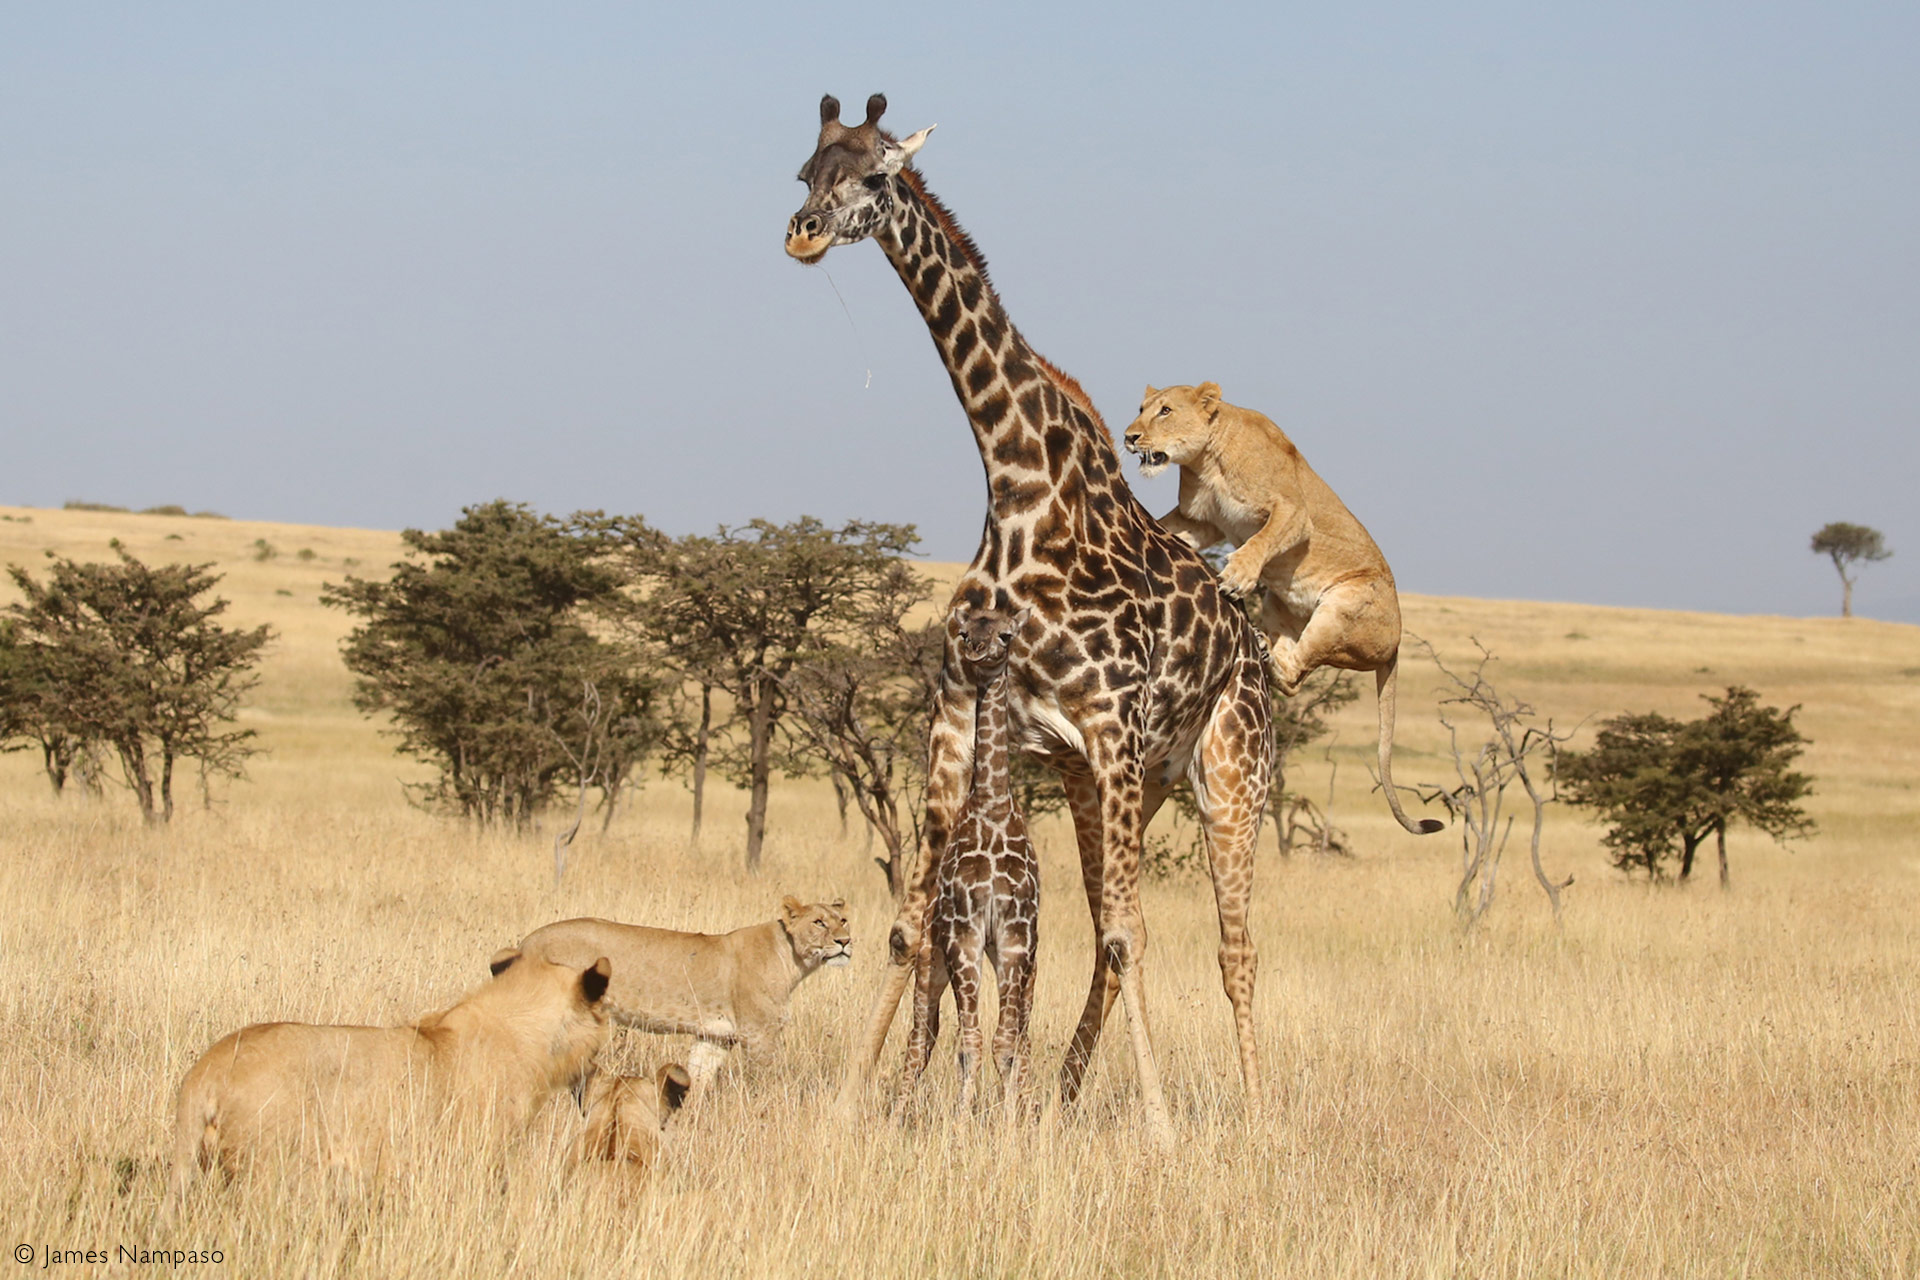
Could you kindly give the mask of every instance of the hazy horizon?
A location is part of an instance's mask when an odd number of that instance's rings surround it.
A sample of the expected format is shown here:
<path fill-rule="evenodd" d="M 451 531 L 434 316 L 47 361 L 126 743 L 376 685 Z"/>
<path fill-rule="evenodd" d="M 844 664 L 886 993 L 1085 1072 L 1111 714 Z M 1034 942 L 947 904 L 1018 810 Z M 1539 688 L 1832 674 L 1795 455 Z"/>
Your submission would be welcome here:
<path fill-rule="evenodd" d="M 847 245 L 805 270 L 780 252 L 824 90 L 851 104 L 884 90 L 896 132 L 939 123 L 918 164 L 986 253 L 1008 310 L 1037 349 L 1082 381 L 1117 432 L 1147 384 L 1208 381 L 1279 422 L 1381 542 L 1406 592 L 1814 616 L 1838 611 L 1840 582 L 1807 540 L 1833 519 L 1879 527 L 1896 555 L 1861 572 L 1854 607 L 1866 617 L 1920 622 L 1920 241 L 1919 10 L 1806 4 L 1327 10 L 1123 6 L 1042 14 L 1007 5 L 803 22 L 765 5 L 693 15 L 581 2 L 527 14 L 496 5 L 128 8 L 85 2 L 0 15 L 0 503 L 176 504 L 246 518 L 384 529 L 446 527 L 462 506 L 503 496 L 549 511 L 636 511 L 676 534 L 763 517 L 913 521 L 932 560 L 966 560 L 977 540 L 984 495 L 978 454 L 921 322 L 876 247 Z M 1150 510 L 1173 504 L 1172 478 L 1143 483 L 1126 469 Z"/>

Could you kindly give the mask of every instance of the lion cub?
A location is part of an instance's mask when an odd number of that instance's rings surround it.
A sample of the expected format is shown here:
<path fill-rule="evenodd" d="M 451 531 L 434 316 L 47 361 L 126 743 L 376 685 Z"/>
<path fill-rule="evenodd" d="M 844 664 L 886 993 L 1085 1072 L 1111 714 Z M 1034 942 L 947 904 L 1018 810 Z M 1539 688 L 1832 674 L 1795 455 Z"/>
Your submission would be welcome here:
<path fill-rule="evenodd" d="M 1393 815 L 1409 832 L 1430 833 L 1443 825 L 1432 818 L 1415 823 L 1404 814 L 1390 775 L 1401 620 L 1393 575 L 1374 540 L 1280 429 L 1264 415 L 1223 402 L 1217 383 L 1196 386 L 1146 387 L 1139 416 L 1124 434 L 1126 448 L 1142 458 L 1142 474 L 1152 478 L 1172 463 L 1180 466 L 1179 504 L 1160 523 L 1198 549 L 1228 540 L 1238 544 L 1221 572 L 1222 587 L 1232 595 L 1246 595 L 1260 582 L 1266 588 L 1261 620 L 1281 693 L 1291 696 L 1310 673 L 1322 666 L 1375 673 L 1378 702 L 1378 764 L 1381 784 Z"/>
<path fill-rule="evenodd" d="M 693 1083 L 686 1069 L 678 1063 L 663 1064 L 654 1077 L 596 1075 L 583 1100 L 585 1115 L 582 1130 L 574 1146 L 575 1164 L 607 1162 L 641 1172 L 650 1167 L 658 1153 L 667 1124 L 683 1104 Z"/>
<path fill-rule="evenodd" d="M 371 1170 L 384 1159 L 406 1160 L 439 1142 L 497 1140 L 517 1134 L 554 1090 L 582 1085 L 609 1033 L 604 997 L 611 968 L 604 955 L 583 966 L 562 966 L 508 949 L 493 958 L 495 978 L 450 1008 L 397 1027 L 330 1026 L 282 1022 L 250 1025 L 214 1043 L 185 1074 L 178 1093 L 171 1178 L 174 1202 L 184 1196 L 199 1173 L 217 1163 L 230 1171 L 271 1151 L 315 1156 L 329 1166 L 350 1171 Z"/>
<path fill-rule="evenodd" d="M 1008 1104 L 1023 1109 L 1030 1040 L 1029 1031 L 1038 928 L 1039 868 L 1026 825 L 1011 789 L 1007 666 L 1011 646 L 1031 613 L 955 608 L 949 620 L 963 675 L 977 689 L 971 790 L 941 853 L 926 940 L 916 964 L 913 1016 L 899 1098 L 903 1105 L 928 1062 L 938 1031 L 940 1000 L 948 984 L 952 985 L 958 1024 L 959 1108 L 971 1107 L 982 1041 L 978 1010 L 986 962 L 994 967 L 999 1003 L 993 1049 Z"/>
<path fill-rule="evenodd" d="M 715 936 L 583 918 L 548 924 L 528 935 L 520 945 L 524 952 L 569 965 L 600 954 L 611 958 L 614 978 L 605 1003 L 612 1018 L 620 1024 L 660 1033 L 694 1035 L 688 1063 L 695 1092 L 707 1087 L 735 1043 L 744 1045 L 751 1056 L 769 1048 L 787 1022 L 790 996 L 799 983 L 822 967 L 851 964 L 851 936 L 844 902 L 803 904 L 788 896 L 778 918 Z"/>

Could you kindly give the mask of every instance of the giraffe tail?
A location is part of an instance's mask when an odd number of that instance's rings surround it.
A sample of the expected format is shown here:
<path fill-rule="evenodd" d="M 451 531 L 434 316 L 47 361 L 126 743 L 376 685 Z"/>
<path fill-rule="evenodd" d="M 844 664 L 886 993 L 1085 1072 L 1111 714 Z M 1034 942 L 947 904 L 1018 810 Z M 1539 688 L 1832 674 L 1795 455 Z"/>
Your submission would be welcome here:
<path fill-rule="evenodd" d="M 1443 822 L 1429 818 L 1414 822 L 1403 811 L 1391 774 L 1391 758 L 1395 727 L 1395 699 L 1397 680 L 1398 655 L 1397 651 L 1392 661 L 1376 672 L 1379 729 L 1378 736 L 1378 767 L 1380 782 L 1392 814 L 1404 829 L 1415 834 L 1430 834 L 1442 830 Z"/>
<path fill-rule="evenodd" d="M 914 974 L 914 966 L 909 962 L 896 962 L 890 966 L 883 980 L 882 991 L 873 1008 L 862 1040 L 851 1048 L 836 1101 L 841 1109 L 851 1109 L 866 1086 L 880 1055 L 908 981 Z"/>

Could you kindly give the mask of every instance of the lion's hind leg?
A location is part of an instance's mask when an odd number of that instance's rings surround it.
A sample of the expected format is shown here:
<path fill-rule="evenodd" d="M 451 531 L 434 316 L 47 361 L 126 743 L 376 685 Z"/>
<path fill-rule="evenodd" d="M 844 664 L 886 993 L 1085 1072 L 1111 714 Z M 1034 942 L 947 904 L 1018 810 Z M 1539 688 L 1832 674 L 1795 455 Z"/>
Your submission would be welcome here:
<path fill-rule="evenodd" d="M 1280 692 L 1289 697 L 1296 693 L 1307 677 L 1322 666 L 1361 671 L 1376 671 L 1394 662 L 1401 632 L 1396 595 L 1390 585 L 1370 578 L 1338 582 L 1321 594 L 1309 618 L 1291 643 L 1270 639 L 1271 665 Z M 1271 606 L 1262 620 L 1273 618 Z"/>

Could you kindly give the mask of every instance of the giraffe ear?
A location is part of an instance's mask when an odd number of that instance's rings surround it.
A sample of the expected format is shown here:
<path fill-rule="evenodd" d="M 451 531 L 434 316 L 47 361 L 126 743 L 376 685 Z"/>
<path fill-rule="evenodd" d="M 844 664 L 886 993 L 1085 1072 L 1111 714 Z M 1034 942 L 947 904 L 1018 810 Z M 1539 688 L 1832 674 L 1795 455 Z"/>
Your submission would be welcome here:
<path fill-rule="evenodd" d="M 899 171 L 906 163 L 924 144 L 935 126 L 930 126 L 898 142 L 883 140 L 880 151 L 878 173 L 890 177 Z"/>
<path fill-rule="evenodd" d="M 1026 625 L 1032 615 L 1032 606 L 1024 606 L 1009 620 L 1009 635 L 1017 635 Z"/>
<path fill-rule="evenodd" d="M 910 135 L 899 143 L 900 148 L 906 157 L 912 157 L 922 148 L 937 125 L 929 126 Z"/>
<path fill-rule="evenodd" d="M 1204 382 L 1196 389 L 1198 398 L 1203 409 L 1211 409 L 1219 403 L 1222 391 L 1216 382 Z"/>

